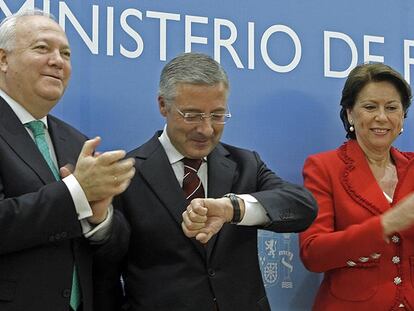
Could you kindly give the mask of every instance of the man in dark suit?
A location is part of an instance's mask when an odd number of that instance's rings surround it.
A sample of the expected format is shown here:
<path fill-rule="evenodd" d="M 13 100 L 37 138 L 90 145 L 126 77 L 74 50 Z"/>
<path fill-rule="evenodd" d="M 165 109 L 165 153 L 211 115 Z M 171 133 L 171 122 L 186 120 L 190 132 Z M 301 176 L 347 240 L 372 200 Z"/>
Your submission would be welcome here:
<path fill-rule="evenodd" d="M 134 311 L 241 311 L 270 310 L 260 272 L 257 251 L 257 228 L 280 232 L 297 232 L 306 229 L 316 216 L 316 204 L 311 194 L 302 187 L 284 181 L 267 168 L 257 153 L 238 148 L 220 142 L 225 122 L 231 116 L 226 105 L 229 86 L 226 74 L 219 64 L 208 56 L 195 53 L 179 55 L 165 66 L 161 75 L 158 101 L 161 114 L 167 119 L 164 131 L 157 132 L 153 138 L 129 154 L 136 162 L 136 174 L 127 190 L 117 198 L 115 204 L 126 218 L 114 220 L 112 234 L 97 254 L 95 300 L 99 310 L 120 310 L 121 301 L 124 300 L 124 309 Z M 121 297 L 117 284 L 120 272 L 123 276 L 125 297 Z M 202 193 L 193 199 L 200 189 Z"/>
<path fill-rule="evenodd" d="M 92 256 L 91 241 L 98 244 L 107 237 L 114 216 L 110 204 L 113 196 L 125 190 L 134 174 L 133 159 L 124 160 L 125 152 L 120 150 L 94 154 L 94 150 L 99 145 L 100 137 L 86 141 L 86 137 L 67 124 L 48 114 L 64 93 L 71 74 L 70 49 L 66 35 L 59 25 L 45 13 L 37 10 L 18 13 L 7 18 L 0 25 L 0 310 L 63 311 L 74 310 L 92 311 Z"/>

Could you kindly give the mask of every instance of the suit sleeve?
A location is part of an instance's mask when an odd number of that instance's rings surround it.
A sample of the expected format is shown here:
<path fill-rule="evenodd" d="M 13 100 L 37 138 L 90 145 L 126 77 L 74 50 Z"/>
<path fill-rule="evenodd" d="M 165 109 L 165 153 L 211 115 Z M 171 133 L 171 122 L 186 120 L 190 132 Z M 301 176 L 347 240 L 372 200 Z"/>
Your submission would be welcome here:
<path fill-rule="evenodd" d="M 256 198 L 262 205 L 265 209 L 271 221 L 264 229 L 276 232 L 298 232 L 306 230 L 315 218 L 317 213 L 317 206 L 315 200 L 310 192 L 301 186 L 293 184 L 283 180 L 270 170 L 266 166 L 260 158 L 258 154 L 254 153 L 255 158 L 257 162 L 257 191 L 250 194 Z"/>
<path fill-rule="evenodd" d="M 94 286 L 94 309 L 102 311 L 114 311 L 121 310 L 124 300 L 122 281 L 122 273 L 126 260 L 126 256 L 128 249 L 131 232 L 129 223 L 124 216 L 122 209 L 121 196 L 117 196 L 114 200 L 114 212 L 111 233 L 110 237 L 104 243 L 97 246 L 94 256 L 93 276 Z"/>
<path fill-rule="evenodd" d="M 347 266 L 347 261 L 353 261 L 358 262 L 358 258 L 370 256 L 372 254 L 380 252 L 384 245 L 384 239 L 379 216 L 373 216 L 360 223 L 351 225 L 343 230 L 337 231 L 335 228 L 335 211 L 339 208 L 347 208 L 347 202 L 342 202 L 340 207 L 334 205 L 335 189 L 334 185 L 340 188 L 340 183 L 333 183 L 332 179 L 337 177 L 333 176 L 328 168 L 321 159 L 316 156 L 308 157 L 304 167 L 303 173 L 305 186 L 314 194 L 319 206 L 319 212 L 317 217 L 309 229 L 300 234 L 300 252 L 301 258 L 304 264 L 310 271 L 317 272 L 324 272 L 333 269 Z"/>
<path fill-rule="evenodd" d="M 81 236 L 82 232 L 70 194 L 65 184 L 61 181 L 45 185 L 36 191 L 13 197 L 7 197 L 4 190 L 4 186 L 2 178 L 0 178 L 0 255 L 8 253 L 20 251 L 41 245 L 49 244 L 72 238 Z"/>

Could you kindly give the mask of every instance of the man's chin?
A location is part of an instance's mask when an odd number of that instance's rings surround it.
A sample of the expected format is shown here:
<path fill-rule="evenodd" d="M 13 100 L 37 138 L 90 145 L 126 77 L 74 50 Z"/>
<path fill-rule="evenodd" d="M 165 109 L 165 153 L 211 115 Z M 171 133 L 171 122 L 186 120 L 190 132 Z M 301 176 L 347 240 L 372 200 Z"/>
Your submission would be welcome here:
<path fill-rule="evenodd" d="M 63 95 L 63 91 L 65 91 L 61 88 L 52 88 L 52 87 L 46 91 L 42 92 L 39 94 L 44 100 L 51 101 L 58 101 Z"/>
<path fill-rule="evenodd" d="M 187 153 L 187 157 L 196 159 L 200 159 L 208 156 L 211 151 L 211 148 L 205 148 L 201 149 L 193 149 L 188 151 Z"/>

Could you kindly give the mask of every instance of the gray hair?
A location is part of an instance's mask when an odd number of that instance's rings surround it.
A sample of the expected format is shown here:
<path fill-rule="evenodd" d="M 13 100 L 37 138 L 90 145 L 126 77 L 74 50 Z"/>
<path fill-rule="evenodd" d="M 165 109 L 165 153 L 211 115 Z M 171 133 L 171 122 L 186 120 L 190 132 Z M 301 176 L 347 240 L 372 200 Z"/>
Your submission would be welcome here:
<path fill-rule="evenodd" d="M 18 19 L 29 16 L 44 16 L 49 18 L 55 21 L 55 17 L 51 14 L 43 11 L 39 9 L 32 9 L 20 11 L 9 16 L 4 19 L 0 24 L 0 48 L 4 50 L 9 52 L 13 50 L 15 46 L 16 32 L 16 27 Z"/>
<path fill-rule="evenodd" d="M 229 87 L 229 81 L 226 73 L 219 63 L 207 55 L 200 53 L 184 53 L 176 57 L 166 64 L 162 71 L 160 78 L 158 95 L 164 98 L 167 104 L 175 99 L 177 86 L 180 84 L 184 84 L 207 85 L 212 86 L 221 83 L 223 83 L 228 93 Z"/>

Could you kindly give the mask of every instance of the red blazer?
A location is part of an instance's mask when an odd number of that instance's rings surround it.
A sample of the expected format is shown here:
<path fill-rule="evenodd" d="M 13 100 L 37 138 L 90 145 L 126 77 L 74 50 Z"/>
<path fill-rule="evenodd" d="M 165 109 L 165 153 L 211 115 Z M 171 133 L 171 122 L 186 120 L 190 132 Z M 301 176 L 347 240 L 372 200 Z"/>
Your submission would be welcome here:
<path fill-rule="evenodd" d="M 300 254 L 305 267 L 311 271 L 325 273 L 312 310 L 323 311 L 414 310 L 414 228 L 394 235 L 387 244 L 384 238 L 379 216 L 414 189 L 414 183 L 403 180 L 414 180 L 414 163 L 409 170 L 410 159 L 414 158 L 414 153 L 403 153 L 391 147 L 391 154 L 396 164 L 399 181 L 391 204 L 387 201 L 372 173 L 363 152 L 355 140 L 350 140 L 336 150 L 326 152 L 310 156 L 306 161 L 303 172 L 305 186 L 314 194 L 319 206 L 319 212 L 317 218 L 308 230 L 300 234 Z M 398 307 L 403 304 L 405 309 Z"/>

